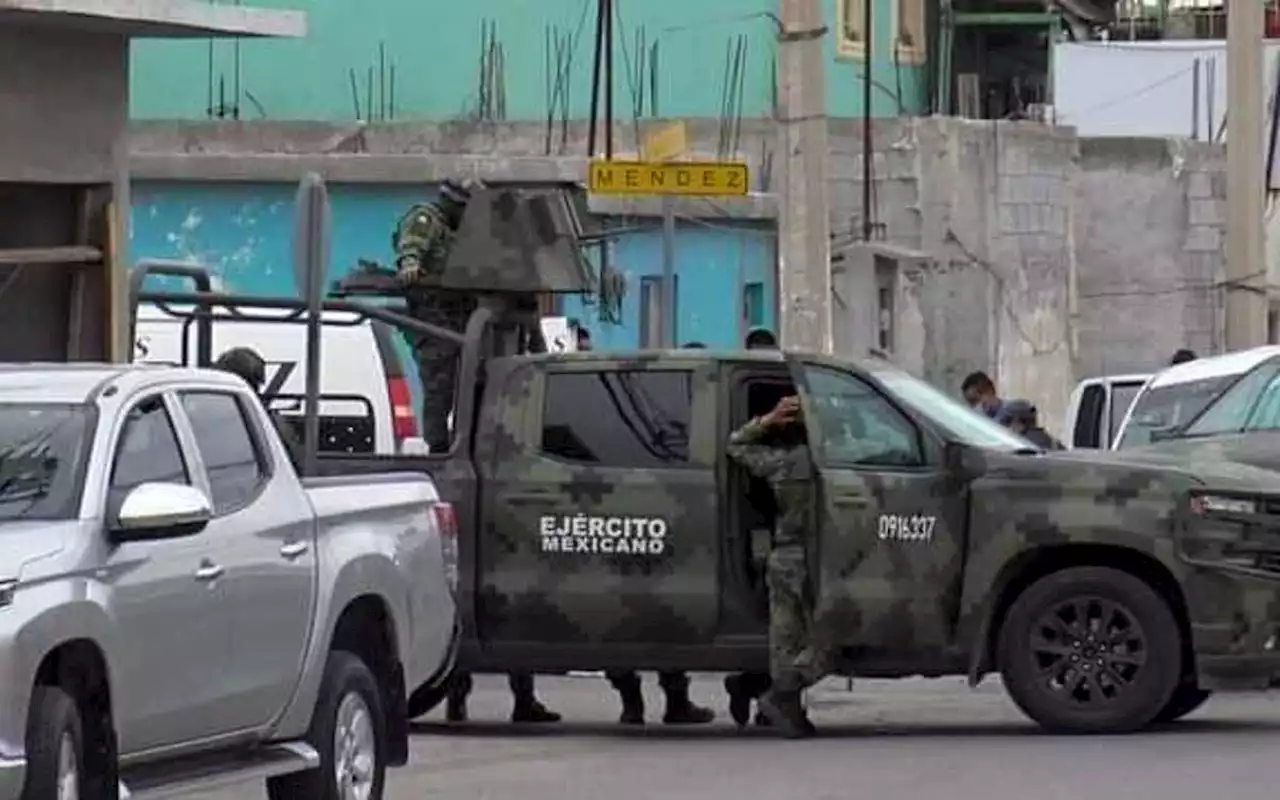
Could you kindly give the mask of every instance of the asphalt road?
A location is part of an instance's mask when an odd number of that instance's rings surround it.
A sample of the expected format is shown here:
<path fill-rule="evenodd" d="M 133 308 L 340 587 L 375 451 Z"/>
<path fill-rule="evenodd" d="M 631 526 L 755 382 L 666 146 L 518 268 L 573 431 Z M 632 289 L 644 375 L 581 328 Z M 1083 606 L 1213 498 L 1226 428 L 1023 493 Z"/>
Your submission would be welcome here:
<path fill-rule="evenodd" d="M 501 676 L 480 676 L 472 698 L 470 723 L 448 726 L 437 711 L 416 725 L 411 765 L 390 773 L 388 800 L 448 797 L 457 800 L 752 800 L 769 796 L 789 800 L 927 800 L 931 798 L 1155 800 L 1274 799 L 1280 776 L 1280 695 L 1229 695 L 1213 699 L 1199 711 L 1162 731 L 1115 737 L 1056 737 L 1042 734 L 1011 705 L 994 679 L 973 691 L 957 680 L 859 681 L 847 692 L 844 680 L 832 681 L 811 692 L 811 715 L 822 732 L 818 738 L 794 742 L 775 739 L 762 729 L 738 731 L 727 718 L 724 693 L 717 675 L 695 678 L 694 699 L 715 708 L 719 718 L 709 726 L 673 729 L 655 723 L 639 730 L 618 727 L 616 697 L 602 678 L 541 677 L 538 694 L 566 719 L 555 726 L 515 726 L 509 723 L 510 697 Z M 192 796 L 193 800 L 238 800 L 266 795 L 251 785 Z M 645 676 L 651 718 L 661 718 L 661 700 L 653 676 Z"/>

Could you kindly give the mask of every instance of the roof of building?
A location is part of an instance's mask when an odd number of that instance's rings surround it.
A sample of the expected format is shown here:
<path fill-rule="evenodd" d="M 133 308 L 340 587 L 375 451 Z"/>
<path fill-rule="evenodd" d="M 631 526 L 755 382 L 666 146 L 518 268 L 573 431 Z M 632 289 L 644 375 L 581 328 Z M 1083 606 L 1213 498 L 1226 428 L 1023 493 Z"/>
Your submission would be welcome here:
<path fill-rule="evenodd" d="M 0 25 L 13 24 L 52 26 L 145 38 L 221 37 L 226 36 L 299 38 L 306 35 L 306 14 L 300 11 L 213 4 L 202 0 L 0 0 Z"/>

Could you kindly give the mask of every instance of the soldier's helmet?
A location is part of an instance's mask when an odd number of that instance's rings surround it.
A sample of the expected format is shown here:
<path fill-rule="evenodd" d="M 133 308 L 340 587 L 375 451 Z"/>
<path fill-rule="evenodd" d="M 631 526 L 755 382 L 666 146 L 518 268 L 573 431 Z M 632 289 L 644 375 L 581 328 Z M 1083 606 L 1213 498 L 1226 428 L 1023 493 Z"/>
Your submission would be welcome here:
<path fill-rule="evenodd" d="M 237 375 L 243 379 L 256 391 L 261 391 L 265 382 L 265 362 L 261 355 L 251 348 L 245 347 L 235 347 L 223 353 L 216 361 L 213 366 L 218 369 Z"/>

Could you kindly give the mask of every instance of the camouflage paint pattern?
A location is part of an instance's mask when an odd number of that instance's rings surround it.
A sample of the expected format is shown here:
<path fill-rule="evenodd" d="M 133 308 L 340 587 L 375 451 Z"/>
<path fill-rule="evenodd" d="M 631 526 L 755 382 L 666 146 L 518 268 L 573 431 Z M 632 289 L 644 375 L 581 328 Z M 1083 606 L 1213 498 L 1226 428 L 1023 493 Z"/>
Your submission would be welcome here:
<path fill-rule="evenodd" d="M 1062 452 L 1027 455 L 991 450 L 974 451 L 968 473 L 950 463 L 940 422 L 899 398 L 897 404 L 919 427 L 925 462 L 918 468 L 853 469 L 825 463 L 817 425 L 808 425 L 819 491 L 816 561 L 817 620 L 831 621 L 833 641 L 845 650 L 844 671 L 857 673 L 864 655 L 892 654 L 905 671 L 959 672 L 972 654 L 979 672 L 992 668 L 987 651 L 1002 593 L 1025 567 L 1087 562 L 1162 575 L 1172 604 L 1184 605 L 1203 685 L 1262 685 L 1280 672 L 1280 657 L 1270 645 L 1280 626 L 1280 565 L 1261 557 L 1245 562 L 1242 544 L 1280 557 L 1280 475 L 1211 458 L 1172 463 L 1151 453 Z M 489 380 L 479 413 L 475 465 L 483 486 L 475 554 L 477 633 L 482 642 L 574 645 L 675 644 L 715 648 L 721 599 L 719 474 L 726 458 L 729 426 L 724 368 L 754 364 L 776 376 L 785 358 L 779 353 L 684 350 L 638 354 L 580 353 L 497 359 L 488 363 Z M 659 470 L 573 464 L 540 452 L 542 402 L 547 371 L 686 369 L 693 375 L 693 402 L 688 463 Z M 579 514 L 588 526 L 592 517 L 663 518 L 669 547 L 660 555 L 644 557 L 604 552 L 544 552 L 540 540 L 541 517 L 572 521 Z M 1194 513 L 1190 496 L 1203 491 L 1266 497 L 1265 513 L 1251 516 Z M 929 540 L 882 539 L 877 520 L 881 514 L 936 518 Z M 875 386 L 872 370 L 852 361 L 841 367 Z"/>
<path fill-rule="evenodd" d="M 661 469 L 619 468 L 573 463 L 540 452 L 545 371 L 541 365 L 557 362 L 557 369 L 596 371 L 597 359 L 543 356 L 497 361 L 524 364 L 509 370 L 491 361 L 490 376 L 506 372 L 503 386 L 487 392 L 477 428 L 477 469 L 483 480 L 478 568 L 477 614 L 481 637 L 488 641 L 563 643 L 645 642 L 695 645 L 713 638 L 718 620 L 718 588 L 714 579 L 719 564 L 718 507 L 715 460 L 720 449 L 713 430 L 691 426 L 688 463 Z M 606 516 L 619 519 L 662 518 L 667 530 L 665 551 L 659 554 L 543 551 L 540 520 L 553 517 L 557 524 Z M 660 358 L 610 362 L 621 369 L 691 369 L 695 419 L 714 415 L 716 365 Z"/>

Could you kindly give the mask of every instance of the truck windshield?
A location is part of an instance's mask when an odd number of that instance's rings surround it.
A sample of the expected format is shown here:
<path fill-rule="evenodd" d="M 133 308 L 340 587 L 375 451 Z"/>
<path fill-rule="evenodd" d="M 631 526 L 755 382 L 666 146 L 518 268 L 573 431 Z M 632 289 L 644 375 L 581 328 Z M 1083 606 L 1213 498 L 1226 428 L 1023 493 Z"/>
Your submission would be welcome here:
<path fill-rule="evenodd" d="M 1151 443 L 1155 434 L 1162 432 L 1173 432 L 1197 417 L 1228 386 L 1237 379 L 1239 375 L 1226 375 L 1152 388 L 1139 396 L 1132 407 L 1128 422 L 1124 426 L 1116 445 L 1118 449 L 1145 445 Z"/>
<path fill-rule="evenodd" d="M 0 403 L 0 522 L 22 519 L 69 519 L 77 516 L 83 484 L 82 474 L 89 447 L 92 413 L 89 407 L 81 405 Z"/>
<path fill-rule="evenodd" d="M 942 392 L 926 382 L 898 369 L 880 366 L 872 370 L 871 374 L 891 393 L 903 402 L 928 417 L 958 441 L 974 447 L 1011 451 L 1034 449 L 1032 444 L 964 404 Z"/>
<path fill-rule="evenodd" d="M 1197 437 L 1258 430 L 1275 430 L 1280 428 L 1280 375 L 1280 364 L 1272 361 L 1259 366 L 1239 380 L 1209 403 L 1197 417 L 1190 418 L 1189 424 L 1175 433 L 1177 437 Z"/>

